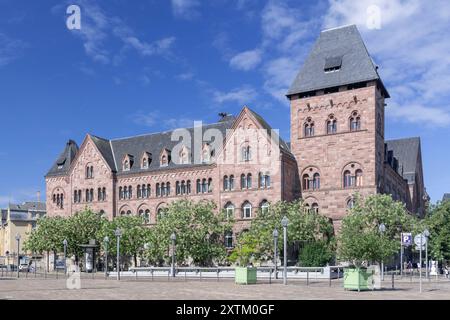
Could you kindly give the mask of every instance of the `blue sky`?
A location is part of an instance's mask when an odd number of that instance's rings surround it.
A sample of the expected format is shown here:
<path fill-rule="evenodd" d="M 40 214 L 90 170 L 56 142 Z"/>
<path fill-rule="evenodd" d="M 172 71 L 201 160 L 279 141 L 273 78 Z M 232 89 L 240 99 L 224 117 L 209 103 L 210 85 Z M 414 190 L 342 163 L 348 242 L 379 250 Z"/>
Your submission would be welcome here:
<path fill-rule="evenodd" d="M 426 186 L 433 201 L 441 199 L 444 192 L 450 192 L 450 173 L 448 162 L 450 155 L 450 42 L 448 38 L 450 27 L 450 4 L 445 1 L 405 1 L 395 0 L 349 1 L 322 0 L 313 4 L 309 1 L 216 0 L 212 1 L 188 0 L 167 0 L 49 1 L 0 0 L 0 207 L 11 201 L 35 200 L 37 190 L 45 192 L 44 176 L 69 138 L 81 143 L 87 132 L 107 138 L 114 138 L 164 130 L 191 125 L 193 120 L 216 122 L 218 112 L 237 113 L 245 103 L 260 114 L 289 141 L 289 105 L 284 95 L 320 30 L 345 24 L 356 23 L 392 97 L 388 100 L 386 128 L 388 139 L 415 136 L 421 136 Z M 81 6 L 81 30 L 68 30 L 66 26 L 66 9 L 71 3 Z M 373 3 L 380 8 L 380 29 L 367 28 L 368 9 Z"/>

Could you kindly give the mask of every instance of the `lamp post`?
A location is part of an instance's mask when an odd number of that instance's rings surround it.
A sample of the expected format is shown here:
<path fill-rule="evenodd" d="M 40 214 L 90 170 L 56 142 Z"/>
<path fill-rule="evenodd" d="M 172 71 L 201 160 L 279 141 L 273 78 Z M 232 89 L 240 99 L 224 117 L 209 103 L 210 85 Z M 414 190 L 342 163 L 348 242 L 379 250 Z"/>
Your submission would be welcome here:
<path fill-rule="evenodd" d="M 279 234 L 277 229 L 274 229 L 273 233 L 274 243 L 274 256 L 275 274 L 275 279 L 278 279 L 277 270 L 277 259 L 278 249 L 277 247 Z"/>
<path fill-rule="evenodd" d="M 115 231 L 115 235 L 117 238 L 117 274 L 117 280 L 120 280 L 120 238 L 122 235 L 122 230 L 118 228 Z"/>
<path fill-rule="evenodd" d="M 172 233 L 170 237 L 170 238 L 172 242 L 172 269 L 172 277 L 175 277 L 175 252 L 176 234 L 174 233 Z"/>
<path fill-rule="evenodd" d="M 382 235 L 383 237 L 385 230 L 386 232 L 386 228 L 384 224 L 382 223 L 381 223 L 378 228 L 379 231 Z M 382 258 L 381 265 L 381 280 L 384 281 L 384 262 Z"/>
<path fill-rule="evenodd" d="M 284 262 L 283 283 L 285 285 L 287 285 L 287 228 L 289 221 L 287 217 L 285 216 L 284 216 L 281 222 L 283 228 L 284 246 Z"/>
<path fill-rule="evenodd" d="M 66 262 L 67 248 L 68 242 L 65 238 L 63 241 L 64 249 L 64 274 L 67 275 L 67 267 Z"/>
<path fill-rule="evenodd" d="M 105 236 L 103 240 L 104 240 L 105 250 L 105 278 L 109 277 L 108 276 L 108 251 L 109 237 L 107 236 Z"/>
<path fill-rule="evenodd" d="M 426 256 L 426 278 L 429 279 L 428 262 L 428 238 L 430 235 L 430 233 L 428 229 L 425 229 L 423 233 L 423 234 L 426 238 L 425 246 Z"/>
<path fill-rule="evenodd" d="M 16 234 L 15 238 L 17 242 L 17 278 L 19 278 L 19 272 L 20 256 L 20 241 L 21 237 L 20 234 Z"/>

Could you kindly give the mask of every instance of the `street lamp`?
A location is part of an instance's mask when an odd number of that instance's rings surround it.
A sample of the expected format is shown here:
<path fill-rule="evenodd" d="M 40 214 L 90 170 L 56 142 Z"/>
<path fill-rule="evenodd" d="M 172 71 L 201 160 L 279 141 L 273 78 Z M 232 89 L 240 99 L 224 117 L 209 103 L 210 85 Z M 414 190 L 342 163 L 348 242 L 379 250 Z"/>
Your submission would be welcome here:
<path fill-rule="evenodd" d="M 120 280 L 120 238 L 122 235 L 122 230 L 118 228 L 115 231 L 115 235 L 117 238 L 117 280 Z"/>
<path fill-rule="evenodd" d="M 382 223 L 381 223 L 378 228 L 379 231 L 382 235 L 383 237 L 385 230 L 386 232 L 386 228 L 384 224 Z M 382 258 L 381 265 L 381 280 L 384 281 L 384 262 Z"/>
<path fill-rule="evenodd" d="M 284 262 L 283 283 L 285 285 L 287 285 L 287 228 L 289 221 L 287 217 L 285 216 L 284 216 L 281 222 L 283 228 L 284 244 Z"/>
<path fill-rule="evenodd" d="M 425 246 L 426 254 L 426 276 L 427 280 L 429 278 L 428 263 L 428 238 L 430 235 L 430 233 L 428 229 L 425 229 L 423 233 L 423 234 L 426 238 Z"/>
<path fill-rule="evenodd" d="M 277 279 L 278 278 L 277 273 L 277 257 L 278 249 L 277 247 L 279 234 L 277 229 L 274 229 L 273 233 L 274 243 L 274 256 L 275 274 L 275 279 Z"/>
<path fill-rule="evenodd" d="M 170 238 L 172 242 L 172 277 L 175 277 L 175 248 L 176 236 L 175 232 L 171 234 Z"/>
<path fill-rule="evenodd" d="M 109 277 L 108 276 L 108 251 L 109 237 L 107 236 L 105 236 L 103 240 L 104 240 L 105 250 L 105 278 Z"/>
<path fill-rule="evenodd" d="M 19 278 L 19 272 L 20 256 L 20 241 L 21 237 L 20 234 L 16 234 L 15 238 L 17 242 L 17 278 Z"/>
<path fill-rule="evenodd" d="M 64 249 L 64 274 L 67 275 L 67 267 L 66 262 L 67 248 L 68 242 L 65 238 L 63 241 Z"/>

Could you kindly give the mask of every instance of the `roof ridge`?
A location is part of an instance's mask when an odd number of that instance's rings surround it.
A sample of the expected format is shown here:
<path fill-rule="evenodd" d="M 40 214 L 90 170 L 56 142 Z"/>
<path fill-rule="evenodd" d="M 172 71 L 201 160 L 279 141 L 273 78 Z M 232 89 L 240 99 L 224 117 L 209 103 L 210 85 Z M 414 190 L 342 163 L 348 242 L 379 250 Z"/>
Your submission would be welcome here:
<path fill-rule="evenodd" d="M 346 24 L 348 25 L 337 26 L 339 27 L 334 27 L 322 30 L 321 33 L 330 31 L 340 29 L 349 27 L 353 26 L 356 27 L 356 24 Z"/>
<path fill-rule="evenodd" d="M 109 141 L 113 142 L 118 141 L 130 139 L 134 138 L 143 137 L 161 134 L 164 134 L 172 132 L 178 129 L 194 129 L 195 127 L 194 125 L 193 127 L 183 128 L 177 128 L 169 130 L 151 133 L 142 134 L 138 135 L 131 136 L 119 138 L 110 139 Z M 201 126 L 204 127 L 211 126 L 219 124 L 221 124 L 233 121 L 236 119 L 230 119 L 230 120 L 214 122 L 215 123 L 209 123 Z"/>

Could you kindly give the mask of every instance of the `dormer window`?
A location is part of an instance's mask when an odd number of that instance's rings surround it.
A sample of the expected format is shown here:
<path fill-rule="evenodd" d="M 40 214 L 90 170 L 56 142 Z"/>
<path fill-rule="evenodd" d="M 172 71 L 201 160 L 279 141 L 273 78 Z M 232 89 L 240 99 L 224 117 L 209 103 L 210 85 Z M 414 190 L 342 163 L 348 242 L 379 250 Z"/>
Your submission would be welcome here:
<path fill-rule="evenodd" d="M 211 160 L 211 154 L 210 145 L 207 143 L 205 143 L 203 147 L 202 154 L 202 162 L 205 163 L 209 163 Z"/>
<path fill-rule="evenodd" d="M 337 56 L 339 57 L 333 57 L 327 58 L 325 59 L 324 72 L 327 73 L 336 72 L 340 70 L 341 69 L 342 61 L 342 56 Z"/>
<path fill-rule="evenodd" d="M 185 146 L 184 145 L 179 153 L 179 164 L 189 164 L 190 162 L 190 149 Z"/>
<path fill-rule="evenodd" d="M 129 155 L 126 155 L 123 161 L 123 171 L 129 171 L 133 166 L 134 162 L 134 158 L 133 156 L 128 154 Z"/>
<path fill-rule="evenodd" d="M 160 166 L 168 166 L 170 164 L 171 160 L 171 151 L 167 149 L 163 149 L 160 155 Z"/>
<path fill-rule="evenodd" d="M 146 151 L 142 157 L 141 166 L 142 169 L 148 169 L 152 161 L 152 154 L 147 152 Z"/>
<path fill-rule="evenodd" d="M 92 165 L 88 165 L 86 168 L 86 179 L 93 179 L 94 171 L 94 167 Z"/>
<path fill-rule="evenodd" d="M 242 161 L 250 161 L 251 159 L 251 147 L 247 145 L 247 146 L 242 147 L 241 153 L 242 159 Z"/>

